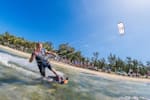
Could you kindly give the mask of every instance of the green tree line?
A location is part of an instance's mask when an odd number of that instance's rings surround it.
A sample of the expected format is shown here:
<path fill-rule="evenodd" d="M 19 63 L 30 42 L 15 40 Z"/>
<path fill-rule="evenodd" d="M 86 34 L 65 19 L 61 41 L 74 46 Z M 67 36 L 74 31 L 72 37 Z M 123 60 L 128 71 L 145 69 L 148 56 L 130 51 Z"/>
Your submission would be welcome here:
<path fill-rule="evenodd" d="M 77 51 L 74 47 L 70 46 L 69 43 L 63 43 L 59 45 L 58 49 L 54 49 L 53 44 L 52 42 L 48 41 L 46 42 L 42 42 L 45 49 L 46 48 L 47 50 L 54 51 L 59 55 L 59 61 L 60 61 L 77 66 L 78 67 L 86 68 L 94 70 L 106 71 L 117 72 L 133 73 L 137 75 L 139 75 L 138 74 L 142 76 L 150 74 L 150 61 L 147 61 L 146 64 L 144 64 L 136 59 L 134 59 L 130 57 L 126 57 L 126 58 L 127 59 L 123 60 L 119 57 L 118 57 L 114 54 L 109 53 L 111 54 L 106 58 L 100 58 L 99 56 L 99 52 L 95 52 L 93 53 L 93 57 L 90 58 L 86 57 L 83 56 L 81 51 Z M 8 32 L 4 32 L 6 33 L 0 34 L 0 44 L 6 46 L 29 53 L 31 53 L 33 50 L 36 44 L 36 42 L 27 40 L 21 37 L 19 37 L 12 35 Z"/>

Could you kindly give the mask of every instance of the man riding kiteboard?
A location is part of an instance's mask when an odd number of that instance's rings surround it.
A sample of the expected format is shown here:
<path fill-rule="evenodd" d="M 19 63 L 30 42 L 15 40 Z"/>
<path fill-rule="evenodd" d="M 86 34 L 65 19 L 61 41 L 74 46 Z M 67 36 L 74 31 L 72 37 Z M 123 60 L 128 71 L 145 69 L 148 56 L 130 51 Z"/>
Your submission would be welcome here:
<path fill-rule="evenodd" d="M 55 78 L 52 79 L 56 79 L 54 80 L 60 83 L 65 83 L 65 81 L 69 79 L 67 77 L 66 79 L 66 80 L 59 76 L 56 72 L 52 67 L 49 61 L 48 60 L 47 54 L 48 55 L 49 54 L 55 56 L 57 56 L 57 54 L 53 52 L 49 51 L 48 52 L 45 48 L 44 50 L 42 43 L 37 43 L 36 46 L 35 50 L 33 51 L 31 56 L 29 60 L 29 62 L 31 62 L 35 59 L 37 63 L 39 70 L 43 80 L 48 80 L 48 77 L 46 77 L 45 68 L 47 68 L 51 71 L 56 75 Z"/>

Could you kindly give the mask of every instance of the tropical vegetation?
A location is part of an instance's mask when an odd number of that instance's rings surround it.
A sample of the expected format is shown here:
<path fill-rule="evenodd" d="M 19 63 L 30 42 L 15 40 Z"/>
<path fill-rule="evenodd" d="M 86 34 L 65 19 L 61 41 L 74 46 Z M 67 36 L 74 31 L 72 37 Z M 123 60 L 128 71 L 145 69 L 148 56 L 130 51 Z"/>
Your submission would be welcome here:
<path fill-rule="evenodd" d="M 110 53 L 110 54 L 107 59 L 102 57 L 101 59 L 99 56 L 99 52 L 95 52 L 93 53 L 93 57 L 90 58 L 86 57 L 83 56 L 81 51 L 77 51 L 74 47 L 70 46 L 69 43 L 63 43 L 59 45 L 58 49 L 54 49 L 53 44 L 52 42 L 48 41 L 44 42 L 42 42 L 45 49 L 46 48 L 48 50 L 54 51 L 59 55 L 59 59 L 56 60 L 59 61 L 73 65 L 79 67 L 86 68 L 99 71 L 109 72 L 116 73 L 122 75 L 129 75 L 138 77 L 143 76 L 148 77 L 150 74 L 150 61 L 147 61 L 146 64 L 144 64 L 140 61 L 136 59 L 134 59 L 130 57 L 126 57 L 126 59 L 124 60 L 114 54 Z M 21 37 L 17 37 L 13 35 L 12 35 L 8 32 L 4 32 L 6 33 L 0 34 L 0 44 L 12 48 L 26 52 L 31 53 L 33 50 L 35 46 L 36 42 L 27 40 Z"/>

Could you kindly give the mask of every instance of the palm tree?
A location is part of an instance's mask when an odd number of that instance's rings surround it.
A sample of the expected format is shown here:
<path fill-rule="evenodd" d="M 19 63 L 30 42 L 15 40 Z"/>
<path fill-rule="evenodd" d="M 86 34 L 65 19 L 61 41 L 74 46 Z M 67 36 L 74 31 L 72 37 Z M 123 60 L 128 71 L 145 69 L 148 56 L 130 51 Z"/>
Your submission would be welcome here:
<path fill-rule="evenodd" d="M 91 59 L 93 66 L 94 67 L 98 67 L 98 61 L 99 53 L 98 52 L 94 52 L 93 55 L 92 59 Z"/>
<path fill-rule="evenodd" d="M 77 58 L 77 62 L 79 66 L 80 66 L 82 58 L 81 53 L 81 51 L 76 51 L 75 54 Z"/>
<path fill-rule="evenodd" d="M 140 74 L 142 75 L 146 75 L 147 73 L 147 71 L 145 67 L 140 67 Z"/>
<path fill-rule="evenodd" d="M 64 43 L 66 44 L 60 44 L 58 50 L 58 52 L 56 53 L 58 53 L 60 57 L 66 58 L 67 51 L 68 45 L 68 43 Z"/>
<path fill-rule="evenodd" d="M 87 67 L 88 68 L 90 64 L 90 58 L 85 58 L 85 67 Z"/>
<path fill-rule="evenodd" d="M 116 56 L 112 54 L 111 53 L 108 57 L 109 66 L 110 66 L 113 71 L 116 71 L 115 65 L 116 63 Z"/>
<path fill-rule="evenodd" d="M 133 65 L 132 68 L 135 73 L 137 73 L 138 66 L 139 64 L 137 60 L 135 58 L 132 62 Z"/>
<path fill-rule="evenodd" d="M 68 45 L 70 44 L 66 43 L 64 44 L 60 44 L 58 49 L 57 52 L 61 58 L 66 59 L 67 63 L 76 62 L 78 62 L 78 64 L 81 59 L 80 54 L 81 56 L 81 52 L 79 51 L 75 52 L 75 49 L 72 47 Z"/>
<path fill-rule="evenodd" d="M 10 44 L 14 44 L 16 37 L 12 35 L 10 37 Z"/>
<path fill-rule="evenodd" d="M 9 45 L 9 40 L 10 36 L 9 32 L 5 32 L 3 35 L 4 45 L 8 45 L 7 46 Z"/>
<path fill-rule="evenodd" d="M 4 35 L 0 34 L 0 44 L 3 44 L 4 41 L 3 36 Z"/>
<path fill-rule="evenodd" d="M 98 69 L 101 69 L 105 67 L 106 66 L 105 59 L 103 58 L 99 60 L 98 61 Z"/>
<path fill-rule="evenodd" d="M 85 67 L 86 62 L 84 61 L 86 60 L 85 57 L 81 57 L 81 66 L 84 67 Z"/>
<path fill-rule="evenodd" d="M 131 57 L 127 57 L 126 60 L 126 71 L 127 73 L 131 70 L 132 66 L 132 58 Z"/>
<path fill-rule="evenodd" d="M 93 55 L 95 60 L 98 60 L 99 54 L 98 52 L 94 52 Z"/>
<path fill-rule="evenodd" d="M 150 61 L 147 61 L 146 64 L 147 70 L 150 74 Z"/>
<path fill-rule="evenodd" d="M 69 59 L 73 56 L 71 55 L 74 55 L 75 51 L 75 49 L 69 46 L 67 48 L 67 53 L 66 51 L 67 55 L 66 53 L 66 58 Z"/>
<path fill-rule="evenodd" d="M 123 70 L 125 65 L 123 60 L 122 59 L 118 57 L 116 60 L 115 66 L 115 70 Z"/>
<path fill-rule="evenodd" d="M 147 67 L 150 67 L 150 61 L 147 61 L 146 63 Z"/>
<path fill-rule="evenodd" d="M 50 41 L 43 43 L 43 47 L 47 49 L 49 51 L 53 50 L 53 46 L 52 42 L 48 42 Z"/>

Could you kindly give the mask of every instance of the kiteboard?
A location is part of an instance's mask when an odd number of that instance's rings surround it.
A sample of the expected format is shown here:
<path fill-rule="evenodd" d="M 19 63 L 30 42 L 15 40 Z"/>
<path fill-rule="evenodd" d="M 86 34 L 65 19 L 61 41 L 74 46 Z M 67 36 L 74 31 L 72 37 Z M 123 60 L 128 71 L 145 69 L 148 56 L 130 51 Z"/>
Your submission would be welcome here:
<path fill-rule="evenodd" d="M 49 83 L 56 82 L 54 83 L 64 84 L 68 84 L 69 78 L 67 77 L 62 77 L 58 76 L 60 77 L 52 76 L 48 76 L 43 80 L 49 82 Z"/>

